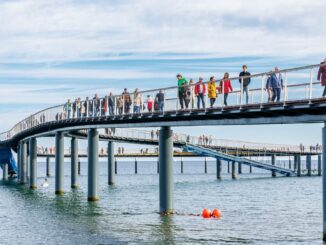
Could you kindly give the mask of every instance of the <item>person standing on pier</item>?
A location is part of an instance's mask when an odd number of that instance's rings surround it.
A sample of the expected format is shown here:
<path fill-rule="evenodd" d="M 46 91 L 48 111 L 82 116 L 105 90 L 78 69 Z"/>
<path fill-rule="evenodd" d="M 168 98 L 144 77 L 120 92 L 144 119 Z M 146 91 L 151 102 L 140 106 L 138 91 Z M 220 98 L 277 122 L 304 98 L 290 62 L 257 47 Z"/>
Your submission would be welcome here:
<path fill-rule="evenodd" d="M 223 95 L 224 93 L 224 104 L 225 106 L 229 105 L 227 103 L 228 94 L 233 91 L 232 85 L 230 80 L 229 77 L 229 73 L 226 72 L 224 75 L 223 79 L 220 82 L 220 88 Z"/>
<path fill-rule="evenodd" d="M 243 71 L 241 72 L 240 72 L 239 76 L 239 80 L 240 86 L 242 82 L 243 84 L 243 95 L 245 92 L 246 96 L 246 104 L 250 103 L 249 102 L 249 98 L 248 87 L 251 81 L 251 78 L 246 76 L 250 76 L 251 75 L 247 70 L 247 65 L 243 65 L 242 67 Z"/>
<path fill-rule="evenodd" d="M 109 115 L 112 115 L 110 116 L 114 115 L 114 112 L 115 100 L 113 96 L 112 92 L 110 92 L 108 98 L 108 105 Z"/>
<path fill-rule="evenodd" d="M 281 73 L 279 73 L 279 71 L 278 67 L 275 67 L 275 68 L 271 75 L 268 79 L 267 83 L 269 84 L 273 91 L 273 95 L 271 101 L 274 102 L 275 102 L 275 98 L 277 103 L 278 102 L 280 101 L 281 91 L 282 90 L 284 86 L 283 85 L 283 81 Z"/>
<path fill-rule="evenodd" d="M 157 101 L 158 105 L 158 109 L 159 111 L 163 111 L 164 105 L 164 94 L 162 90 L 159 90 L 159 92 L 156 96 L 155 101 Z"/>
<path fill-rule="evenodd" d="M 202 102 L 202 106 L 204 110 L 205 108 L 205 102 L 204 98 L 206 93 L 206 86 L 203 82 L 203 78 L 201 77 L 200 77 L 198 82 L 195 87 L 195 95 L 197 98 L 197 109 L 200 109 L 200 101 Z"/>
<path fill-rule="evenodd" d="M 100 110 L 100 100 L 97 93 L 96 93 L 93 99 L 94 116 L 95 117 L 99 116 Z"/>
<path fill-rule="evenodd" d="M 68 100 L 64 107 L 64 110 L 67 114 L 68 119 L 70 119 L 71 115 L 72 104 L 69 98 Z"/>
<path fill-rule="evenodd" d="M 138 89 L 136 89 L 134 93 L 134 102 L 133 100 L 134 108 L 133 113 L 140 113 L 142 104 L 142 97 Z"/>
<path fill-rule="evenodd" d="M 148 112 L 152 112 L 153 110 L 153 100 L 151 96 L 152 95 L 147 95 L 147 102 L 146 100 L 147 108 Z"/>
<path fill-rule="evenodd" d="M 321 65 L 322 65 L 324 66 L 320 66 L 319 69 L 318 74 L 318 78 L 317 76 L 318 81 L 321 81 L 321 85 L 325 87 L 324 88 L 323 95 L 321 96 L 325 97 L 326 95 L 326 57 L 322 63 L 321 61 Z"/>
<path fill-rule="evenodd" d="M 124 104 L 124 113 L 130 113 L 131 99 L 129 92 L 128 93 L 127 88 L 125 88 L 123 94 L 122 92 L 122 96 Z"/>
<path fill-rule="evenodd" d="M 210 80 L 208 84 L 208 97 L 210 100 L 210 107 L 212 108 L 216 100 L 217 96 L 217 92 L 216 81 L 214 76 L 213 76 L 209 78 L 211 79 Z"/>
<path fill-rule="evenodd" d="M 191 93 L 191 109 L 194 109 L 195 105 L 195 84 L 193 79 L 191 77 L 189 84 L 190 89 Z"/>
<path fill-rule="evenodd" d="M 184 90 L 184 86 L 189 83 L 188 82 L 185 78 L 183 78 L 181 74 L 179 74 L 176 76 L 178 80 L 178 94 L 179 102 L 182 110 L 183 108 L 184 110 L 185 95 Z"/>

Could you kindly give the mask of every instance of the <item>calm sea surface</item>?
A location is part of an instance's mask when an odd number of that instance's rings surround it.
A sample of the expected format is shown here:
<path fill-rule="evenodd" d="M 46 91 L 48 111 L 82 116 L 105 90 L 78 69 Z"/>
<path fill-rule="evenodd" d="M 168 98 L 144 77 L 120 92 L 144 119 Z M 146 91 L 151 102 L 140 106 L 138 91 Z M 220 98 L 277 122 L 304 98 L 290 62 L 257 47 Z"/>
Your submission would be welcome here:
<path fill-rule="evenodd" d="M 270 173 L 257 172 L 248 175 L 248 169 L 243 165 L 243 174 L 234 182 L 226 171 L 226 165 L 223 166 L 223 181 L 216 181 L 214 162 L 208 162 L 208 174 L 204 174 L 204 162 L 184 162 L 184 174 L 180 174 L 180 162 L 175 163 L 175 175 L 174 208 L 177 213 L 199 214 L 204 207 L 212 209 L 216 207 L 221 210 L 223 217 L 219 220 L 186 215 L 176 215 L 169 217 L 162 217 L 158 214 L 159 200 L 158 175 L 156 173 L 156 162 L 138 161 L 138 175 L 134 175 L 134 162 L 118 162 L 118 173 L 115 187 L 107 186 L 107 166 L 102 158 L 99 186 L 100 201 L 96 203 L 87 203 L 87 163 L 82 161 L 82 172 L 79 179 L 80 187 L 77 191 L 70 190 L 70 167 L 67 160 L 65 172 L 65 196 L 54 196 L 54 176 L 49 179 L 50 186 L 46 188 L 41 187 L 33 191 L 12 181 L 6 184 L 0 181 L 0 244 L 137 244 L 141 243 L 152 244 L 230 244 L 234 243 L 253 244 L 321 244 L 322 226 L 322 200 L 321 177 L 270 178 Z M 41 160 L 38 166 L 38 185 L 43 182 L 45 174 L 45 164 Z M 52 159 L 52 173 L 54 173 L 54 164 Z"/>

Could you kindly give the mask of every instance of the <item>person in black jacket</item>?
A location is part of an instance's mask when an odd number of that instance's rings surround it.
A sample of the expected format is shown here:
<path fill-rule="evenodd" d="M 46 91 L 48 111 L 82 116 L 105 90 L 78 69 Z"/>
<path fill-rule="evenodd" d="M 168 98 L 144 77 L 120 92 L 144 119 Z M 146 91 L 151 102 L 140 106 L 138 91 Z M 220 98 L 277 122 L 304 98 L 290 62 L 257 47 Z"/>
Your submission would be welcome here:
<path fill-rule="evenodd" d="M 250 103 L 249 102 L 249 100 L 248 87 L 251 81 L 251 78 L 250 77 L 246 78 L 241 78 L 244 77 L 252 75 L 247 71 L 247 65 L 244 65 L 242 66 L 243 70 L 241 73 L 240 71 L 239 78 L 240 87 L 242 82 L 243 82 L 243 93 L 246 93 L 246 104 Z"/>

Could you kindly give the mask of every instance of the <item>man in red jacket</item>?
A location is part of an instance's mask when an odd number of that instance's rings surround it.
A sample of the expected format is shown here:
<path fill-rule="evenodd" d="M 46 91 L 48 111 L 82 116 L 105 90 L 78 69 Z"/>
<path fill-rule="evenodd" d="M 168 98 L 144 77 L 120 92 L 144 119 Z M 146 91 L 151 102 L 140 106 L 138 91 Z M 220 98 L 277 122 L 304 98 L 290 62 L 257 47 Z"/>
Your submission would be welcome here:
<path fill-rule="evenodd" d="M 205 102 L 204 97 L 206 93 L 206 86 L 203 82 L 203 78 L 201 77 L 200 77 L 198 82 L 195 86 L 195 95 L 197 98 L 197 108 L 200 109 L 200 101 L 202 101 L 202 107 L 205 108 Z"/>
<path fill-rule="evenodd" d="M 322 97 L 323 96 L 324 98 L 326 95 L 326 57 L 322 63 L 321 61 L 321 65 L 324 65 L 319 67 L 318 76 L 318 81 L 321 81 L 321 85 L 325 87 L 323 93 Z"/>

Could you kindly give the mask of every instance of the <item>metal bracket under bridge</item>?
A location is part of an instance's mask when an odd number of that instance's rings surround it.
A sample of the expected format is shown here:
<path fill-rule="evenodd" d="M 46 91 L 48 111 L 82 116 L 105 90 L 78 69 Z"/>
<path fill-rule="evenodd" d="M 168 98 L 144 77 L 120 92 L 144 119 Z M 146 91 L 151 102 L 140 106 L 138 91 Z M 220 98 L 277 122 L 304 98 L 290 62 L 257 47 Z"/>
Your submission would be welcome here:
<path fill-rule="evenodd" d="M 258 168 L 270 171 L 275 171 L 273 172 L 278 173 L 287 176 L 293 176 L 295 175 L 295 171 L 268 164 L 241 157 L 235 156 L 230 155 L 210 149 L 200 146 L 189 144 L 187 144 L 183 146 L 184 151 L 190 152 L 194 152 L 200 155 L 214 158 L 226 161 L 236 162 Z"/>

